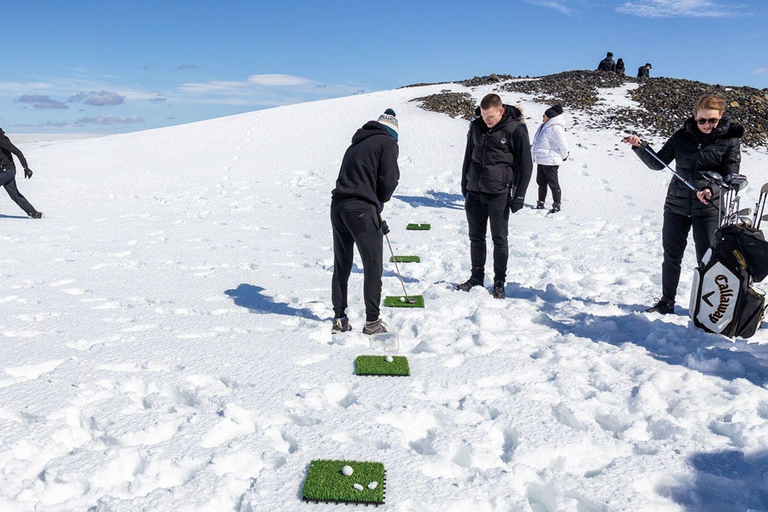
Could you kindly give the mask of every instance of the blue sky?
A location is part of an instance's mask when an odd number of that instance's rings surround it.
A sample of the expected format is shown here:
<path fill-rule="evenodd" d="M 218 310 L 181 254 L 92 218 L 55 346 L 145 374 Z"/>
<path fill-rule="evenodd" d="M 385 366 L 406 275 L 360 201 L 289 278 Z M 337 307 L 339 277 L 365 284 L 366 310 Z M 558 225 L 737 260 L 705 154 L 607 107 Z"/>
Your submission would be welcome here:
<path fill-rule="evenodd" d="M 400 1 L 193 1 L 4 1 L 1 8 L 6 27 L 0 85 L 0 126 L 8 132 L 72 132 L 117 133 L 190 122 L 293 103 L 393 88 L 412 83 L 457 80 L 495 72 L 534 76 L 574 69 L 594 69 L 607 50 L 624 59 L 630 74 L 647 61 L 653 64 L 652 76 L 671 76 L 715 83 L 768 88 L 768 0 L 614 0 Z"/>

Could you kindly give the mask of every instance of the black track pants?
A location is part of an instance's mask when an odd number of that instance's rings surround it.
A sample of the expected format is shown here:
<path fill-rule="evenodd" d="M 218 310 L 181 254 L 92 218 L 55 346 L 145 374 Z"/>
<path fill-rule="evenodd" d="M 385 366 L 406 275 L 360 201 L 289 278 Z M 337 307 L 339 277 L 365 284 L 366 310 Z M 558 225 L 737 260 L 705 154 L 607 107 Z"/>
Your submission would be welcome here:
<path fill-rule="evenodd" d="M 687 243 L 688 234 L 692 227 L 696 251 L 697 263 L 701 264 L 701 260 L 708 249 L 713 246 L 716 240 L 715 233 L 718 223 L 718 217 L 690 217 L 665 211 L 662 236 L 663 244 L 662 285 L 664 297 L 674 300 L 680 277 L 682 260 Z"/>
<path fill-rule="evenodd" d="M 510 193 L 495 194 L 495 195 L 469 191 L 465 201 L 465 210 L 468 222 L 472 271 L 472 278 L 483 281 L 486 256 L 486 239 L 487 227 L 490 220 L 491 233 L 493 244 L 494 281 L 505 281 L 508 261 L 508 223 L 510 212 Z"/>
<path fill-rule="evenodd" d="M 353 266 L 354 246 L 356 245 L 363 265 L 364 275 L 364 296 L 367 321 L 373 321 L 379 318 L 382 283 L 382 274 L 383 236 L 376 207 L 368 202 L 352 199 L 331 203 L 331 221 L 333 233 L 334 267 L 332 282 L 332 301 L 335 317 L 346 316 L 349 277 Z"/>
<path fill-rule="evenodd" d="M 547 187 L 551 188 L 554 203 L 561 203 L 561 191 L 558 178 L 558 172 L 559 166 L 550 166 L 537 164 L 537 170 L 536 181 L 538 185 L 538 200 L 543 203 L 546 199 L 547 193 Z"/>
<path fill-rule="evenodd" d="M 0 186 L 3 186 L 12 200 L 23 210 L 29 215 L 35 212 L 35 210 L 22 194 L 18 190 L 15 178 L 16 173 L 15 169 L 7 169 L 3 170 L 0 170 Z"/>

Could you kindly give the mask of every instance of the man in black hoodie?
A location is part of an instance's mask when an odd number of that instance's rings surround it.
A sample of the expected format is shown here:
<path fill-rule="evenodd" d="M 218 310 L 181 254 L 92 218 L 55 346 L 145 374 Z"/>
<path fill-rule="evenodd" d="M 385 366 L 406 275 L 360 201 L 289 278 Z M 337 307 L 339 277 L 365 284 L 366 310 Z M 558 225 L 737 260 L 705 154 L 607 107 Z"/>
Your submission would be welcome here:
<path fill-rule="evenodd" d="M 346 332 L 352 329 L 346 316 L 348 280 L 352 269 L 355 244 L 358 249 L 364 270 L 364 294 L 366 318 L 363 334 L 387 333 L 386 326 L 379 317 L 382 281 L 383 237 L 389 230 L 380 215 L 384 204 L 389 201 L 399 181 L 398 154 L 398 123 L 394 110 L 388 109 L 375 121 L 369 121 L 353 135 L 351 147 L 345 153 L 335 188 L 332 193 L 331 214 L 334 250 L 334 270 L 332 280 L 332 299 L 334 314 L 332 333 Z"/>
<path fill-rule="evenodd" d="M 522 209 L 527 188 L 531 178 L 532 164 L 529 135 L 520 110 L 511 106 L 503 105 L 501 98 L 495 94 L 488 94 L 481 101 L 481 117 L 470 124 L 463 166 L 461 187 L 465 200 L 465 210 L 468 222 L 472 271 L 470 280 L 456 286 L 458 290 L 469 291 L 472 287 L 484 284 L 484 270 L 486 258 L 486 237 L 487 227 L 490 222 L 493 245 L 494 282 L 493 297 L 501 299 L 505 297 L 505 286 L 508 257 L 508 223 L 510 211 L 514 213 Z"/>
<path fill-rule="evenodd" d="M 616 64 L 613 60 L 613 56 L 612 52 L 608 52 L 606 58 L 600 61 L 599 65 L 597 69 L 599 71 L 603 71 L 616 72 Z"/>
<path fill-rule="evenodd" d="M 15 179 L 16 171 L 13 156 L 14 154 L 18 158 L 23 168 L 24 172 L 26 178 L 31 178 L 33 173 L 28 167 L 26 159 L 20 150 L 12 144 L 10 140 L 2 129 L 0 129 L 0 186 L 4 187 L 11 199 L 33 219 L 40 219 L 43 215 L 32 207 L 32 206 L 19 191 Z"/>

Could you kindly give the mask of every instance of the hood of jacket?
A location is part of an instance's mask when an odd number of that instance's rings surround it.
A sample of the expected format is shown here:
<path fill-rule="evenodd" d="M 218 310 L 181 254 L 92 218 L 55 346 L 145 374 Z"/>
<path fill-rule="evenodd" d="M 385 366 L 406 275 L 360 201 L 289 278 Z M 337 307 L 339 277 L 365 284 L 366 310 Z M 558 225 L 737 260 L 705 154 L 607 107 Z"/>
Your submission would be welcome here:
<path fill-rule="evenodd" d="M 744 128 L 740 125 L 732 122 L 728 116 L 723 116 L 717 127 L 713 129 L 710 134 L 705 134 L 698 129 L 696 121 L 694 117 L 688 118 L 684 124 L 685 130 L 687 134 L 702 142 L 719 139 L 742 138 L 745 132 Z"/>
<path fill-rule="evenodd" d="M 515 121 L 523 122 L 520 110 L 513 106 L 503 104 L 504 112 L 500 121 L 492 128 L 488 128 L 487 124 L 481 118 L 480 129 L 485 132 L 497 131 L 509 124 Z"/>
<path fill-rule="evenodd" d="M 352 145 L 357 144 L 372 136 L 379 135 L 384 135 L 394 139 L 387 130 L 385 126 L 376 121 L 369 121 L 355 133 L 352 139 Z"/>
<path fill-rule="evenodd" d="M 564 129 L 566 125 L 565 121 L 564 116 L 565 115 L 561 114 L 553 118 L 551 118 L 543 125 L 546 126 L 553 126 L 557 125 L 562 126 Z"/>

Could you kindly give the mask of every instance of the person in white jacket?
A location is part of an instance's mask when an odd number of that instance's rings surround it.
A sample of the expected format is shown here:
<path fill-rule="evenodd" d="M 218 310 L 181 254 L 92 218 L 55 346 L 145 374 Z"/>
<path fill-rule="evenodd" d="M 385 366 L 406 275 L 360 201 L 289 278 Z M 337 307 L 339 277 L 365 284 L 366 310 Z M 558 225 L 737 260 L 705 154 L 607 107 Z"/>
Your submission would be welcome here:
<path fill-rule="evenodd" d="M 558 168 L 568 158 L 569 149 L 564 130 L 565 123 L 562 115 L 563 111 L 562 106 L 555 105 L 544 112 L 542 125 L 537 129 L 531 149 L 533 160 L 537 165 L 538 199 L 536 209 L 543 209 L 547 194 L 547 187 L 551 188 L 553 199 L 553 205 L 549 213 L 555 213 L 561 210 L 561 191 L 558 179 Z"/>

